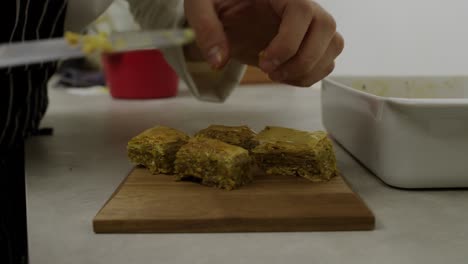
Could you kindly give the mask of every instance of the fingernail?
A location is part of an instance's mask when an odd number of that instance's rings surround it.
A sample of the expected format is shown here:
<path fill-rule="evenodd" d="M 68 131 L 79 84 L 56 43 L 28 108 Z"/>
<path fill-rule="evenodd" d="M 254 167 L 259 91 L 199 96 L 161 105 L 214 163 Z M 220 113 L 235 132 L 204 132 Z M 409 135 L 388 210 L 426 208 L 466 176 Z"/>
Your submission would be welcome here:
<path fill-rule="evenodd" d="M 262 70 L 267 73 L 269 73 L 275 70 L 280 64 L 281 63 L 277 60 L 271 60 L 267 59 L 265 60 L 261 60 L 259 65 Z"/>
<path fill-rule="evenodd" d="M 223 58 L 220 47 L 219 46 L 215 46 L 209 50 L 207 58 L 209 63 L 215 68 L 219 68 L 221 65 Z"/>

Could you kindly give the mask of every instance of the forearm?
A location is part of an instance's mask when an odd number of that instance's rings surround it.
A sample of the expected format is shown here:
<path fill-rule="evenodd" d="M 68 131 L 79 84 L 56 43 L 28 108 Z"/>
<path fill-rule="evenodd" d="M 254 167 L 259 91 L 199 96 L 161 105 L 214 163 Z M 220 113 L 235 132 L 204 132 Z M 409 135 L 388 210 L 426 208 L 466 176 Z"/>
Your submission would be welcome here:
<path fill-rule="evenodd" d="M 113 0 L 68 0 L 68 7 L 66 13 L 65 25 L 65 29 L 68 30 L 78 32 L 82 30 L 88 26 L 110 6 Z"/>
<path fill-rule="evenodd" d="M 127 0 L 130 6 L 130 10 L 134 16 L 136 21 L 138 22 L 143 29 L 162 29 L 173 28 L 179 26 L 183 23 L 183 0 Z"/>

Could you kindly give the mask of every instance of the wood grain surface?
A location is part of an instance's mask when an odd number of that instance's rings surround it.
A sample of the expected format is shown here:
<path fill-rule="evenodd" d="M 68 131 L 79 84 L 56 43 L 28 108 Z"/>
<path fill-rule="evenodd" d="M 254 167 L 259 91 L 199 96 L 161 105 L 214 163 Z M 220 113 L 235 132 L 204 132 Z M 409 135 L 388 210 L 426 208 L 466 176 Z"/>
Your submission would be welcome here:
<path fill-rule="evenodd" d="M 225 232 L 263 232 L 372 230 L 374 226 L 374 217 L 372 213 L 359 197 L 351 190 L 342 177 L 336 177 L 328 183 L 312 183 L 304 179 L 291 177 L 259 174 L 253 183 L 240 189 L 231 191 L 220 190 L 189 182 L 176 182 L 172 176 L 162 175 L 152 175 L 144 168 L 135 168 L 94 218 L 93 224 L 95 233 L 136 233 Z"/>

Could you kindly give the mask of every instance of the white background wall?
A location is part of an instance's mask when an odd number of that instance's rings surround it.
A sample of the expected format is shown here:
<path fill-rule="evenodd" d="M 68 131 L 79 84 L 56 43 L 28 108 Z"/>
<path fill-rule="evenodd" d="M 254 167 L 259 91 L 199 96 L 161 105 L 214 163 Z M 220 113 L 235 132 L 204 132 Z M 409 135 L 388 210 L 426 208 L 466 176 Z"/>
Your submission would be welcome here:
<path fill-rule="evenodd" d="M 337 62 L 337 67 L 334 74 L 350 74 L 365 75 L 369 74 L 396 75 L 410 75 L 414 74 L 431 75 L 468 75 L 468 0 L 316 0 L 337 18 L 339 30 L 344 36 L 346 41 L 346 49 Z M 120 18 L 114 21 L 115 26 L 120 30 L 126 30 L 128 14 L 122 14 L 127 2 L 123 0 L 119 0 L 110 12 Z"/>
<path fill-rule="evenodd" d="M 419 74 L 426 75 L 461 74 L 468 75 L 468 1 L 464 0 L 317 0 L 336 17 L 339 28 L 346 40 L 346 49 L 337 63 L 335 74 L 363 74 L 404 75 Z"/>

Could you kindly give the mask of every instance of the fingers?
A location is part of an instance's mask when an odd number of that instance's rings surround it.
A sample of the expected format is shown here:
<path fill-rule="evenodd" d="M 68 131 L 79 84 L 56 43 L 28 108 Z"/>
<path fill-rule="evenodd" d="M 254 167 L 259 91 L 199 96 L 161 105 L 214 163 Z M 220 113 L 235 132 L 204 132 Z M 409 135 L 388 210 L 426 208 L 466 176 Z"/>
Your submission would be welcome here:
<path fill-rule="evenodd" d="M 321 80 L 329 74 L 330 65 L 334 65 L 334 61 L 342 52 L 344 48 L 344 39 L 339 33 L 335 33 L 329 43 L 325 44 L 326 50 L 317 60 L 315 53 L 311 52 L 310 46 L 316 45 L 311 41 L 306 41 L 303 47 L 296 56 L 286 63 L 282 65 L 274 72 L 270 74 L 270 79 L 280 82 L 293 83 L 303 83 L 299 86 L 309 86 L 316 82 L 316 79 Z"/>
<path fill-rule="evenodd" d="M 327 76 L 334 70 L 335 64 L 335 59 L 340 55 L 344 48 L 344 41 L 341 35 L 336 32 L 336 23 L 332 16 L 316 3 L 309 0 L 298 0 L 294 1 L 284 0 L 269 0 L 269 3 L 282 19 L 281 25 L 277 35 L 270 43 L 266 49 L 264 54 L 260 59 L 260 68 L 266 72 L 272 80 L 298 86 L 309 86 Z M 266 65 L 265 61 L 274 63 Z"/>
<path fill-rule="evenodd" d="M 281 23 L 277 34 L 261 55 L 259 66 L 264 72 L 269 73 L 274 71 L 279 66 L 294 56 L 299 49 L 308 30 L 310 24 L 313 18 L 315 6 L 308 1 L 270 0 L 270 3 L 275 11 L 281 18 Z"/>
<path fill-rule="evenodd" d="M 321 65 L 309 73 L 305 75 L 300 78 L 292 79 L 283 81 L 283 83 L 299 87 L 309 87 L 320 81 L 332 73 L 335 68 L 335 63 L 333 60 L 331 63 L 327 65 L 325 64 Z"/>
<path fill-rule="evenodd" d="M 218 17 L 212 0 L 185 0 L 185 13 L 188 21 L 196 34 L 196 41 L 205 59 L 211 64 L 213 68 L 221 68 L 227 63 L 229 56 L 229 47 L 227 38 L 224 31 L 223 26 Z"/>

